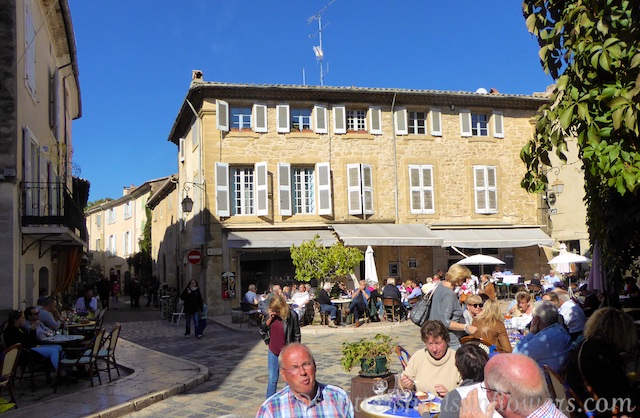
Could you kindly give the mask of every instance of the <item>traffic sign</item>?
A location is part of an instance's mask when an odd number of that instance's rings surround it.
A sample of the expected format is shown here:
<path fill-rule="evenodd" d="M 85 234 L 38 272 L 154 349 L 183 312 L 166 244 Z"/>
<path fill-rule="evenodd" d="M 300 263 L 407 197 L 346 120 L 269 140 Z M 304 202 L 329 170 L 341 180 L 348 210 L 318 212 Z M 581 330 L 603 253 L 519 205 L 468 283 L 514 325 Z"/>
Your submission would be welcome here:
<path fill-rule="evenodd" d="M 192 264 L 200 264 L 202 260 L 202 255 L 201 251 L 196 249 L 193 249 L 188 252 L 187 257 L 188 262 Z"/>

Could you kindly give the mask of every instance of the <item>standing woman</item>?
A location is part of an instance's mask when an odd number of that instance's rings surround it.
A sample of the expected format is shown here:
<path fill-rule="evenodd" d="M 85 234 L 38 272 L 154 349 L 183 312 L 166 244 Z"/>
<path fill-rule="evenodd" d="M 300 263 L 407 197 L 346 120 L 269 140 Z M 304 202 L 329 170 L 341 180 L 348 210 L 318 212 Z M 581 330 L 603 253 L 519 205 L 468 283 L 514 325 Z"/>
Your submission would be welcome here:
<path fill-rule="evenodd" d="M 189 338 L 191 329 L 191 321 L 193 320 L 195 329 L 195 333 L 198 339 L 202 338 L 202 331 L 200 328 L 199 313 L 204 311 L 204 302 L 199 288 L 198 283 L 195 279 L 192 279 L 182 293 L 180 299 L 184 301 L 184 309 L 186 324 L 185 337 Z"/>
<path fill-rule="evenodd" d="M 301 341 L 301 334 L 298 316 L 294 314 L 292 315 L 288 305 L 284 298 L 278 294 L 272 297 L 268 307 L 268 314 L 266 320 L 261 325 L 261 330 L 263 335 L 268 335 L 268 337 L 263 337 L 268 345 L 268 370 L 269 376 L 266 394 L 267 399 L 277 392 L 276 391 L 279 374 L 279 370 L 278 357 L 284 346 L 291 343 Z"/>
<path fill-rule="evenodd" d="M 454 291 L 455 288 L 462 285 L 467 278 L 471 276 L 471 271 L 465 266 L 458 264 L 453 264 L 446 273 L 445 278 L 435 289 L 433 293 L 431 311 L 429 316 L 429 320 L 438 320 L 443 323 L 448 332 L 450 337 L 449 345 L 454 351 L 461 346 L 459 337 L 469 334 L 474 334 L 476 330 L 476 326 L 464 324 L 462 307 Z"/>
<path fill-rule="evenodd" d="M 111 291 L 112 298 L 114 309 L 117 309 L 117 306 L 120 295 L 120 286 L 117 280 L 114 280 L 112 284 Z"/>

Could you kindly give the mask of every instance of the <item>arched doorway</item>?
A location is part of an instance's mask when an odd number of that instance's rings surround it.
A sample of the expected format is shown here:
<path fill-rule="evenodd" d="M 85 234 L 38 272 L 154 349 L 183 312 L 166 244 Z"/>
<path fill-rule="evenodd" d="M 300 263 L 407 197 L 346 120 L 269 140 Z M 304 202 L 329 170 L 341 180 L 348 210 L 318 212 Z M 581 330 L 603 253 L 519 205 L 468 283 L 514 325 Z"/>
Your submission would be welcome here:
<path fill-rule="evenodd" d="M 38 297 L 50 295 L 49 271 L 47 267 L 40 267 L 38 275 Z"/>

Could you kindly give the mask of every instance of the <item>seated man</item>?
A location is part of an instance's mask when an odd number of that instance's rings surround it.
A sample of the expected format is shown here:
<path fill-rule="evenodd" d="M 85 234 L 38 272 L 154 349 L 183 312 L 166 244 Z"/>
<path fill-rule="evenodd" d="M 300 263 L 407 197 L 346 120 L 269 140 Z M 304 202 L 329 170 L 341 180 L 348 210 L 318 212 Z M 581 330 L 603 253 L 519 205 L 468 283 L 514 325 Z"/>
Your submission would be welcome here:
<path fill-rule="evenodd" d="M 292 310 L 295 311 L 298 316 L 298 319 L 301 321 L 307 305 L 311 299 L 309 293 L 308 293 L 304 284 L 301 284 L 296 292 L 292 295 L 291 300 L 292 304 L 291 305 Z"/>
<path fill-rule="evenodd" d="M 61 327 L 61 322 L 55 318 L 60 316 L 57 310 L 55 301 L 53 297 L 48 297 L 44 299 L 41 307 L 36 307 L 39 311 L 39 318 L 42 323 L 48 328 L 52 330 L 57 330 Z"/>
<path fill-rule="evenodd" d="M 359 328 L 360 324 L 359 319 L 365 315 L 367 310 L 368 302 L 370 296 L 365 292 L 366 286 L 366 280 L 360 280 L 358 289 L 356 289 L 352 296 L 352 300 L 346 313 L 353 312 L 354 316 L 354 326 Z"/>
<path fill-rule="evenodd" d="M 45 338 L 51 336 L 55 334 L 55 332 L 44 325 L 39 319 L 39 310 L 34 307 L 27 307 L 24 313 L 25 317 L 25 321 L 21 327 L 27 332 L 31 331 L 35 332 L 35 336 L 38 341 L 41 341 Z"/>
<path fill-rule="evenodd" d="M 582 333 L 586 324 L 586 316 L 581 307 L 574 302 L 568 292 L 560 289 L 556 289 L 552 292 L 558 293 L 559 304 L 558 308 L 559 314 L 563 317 L 564 322 L 573 341 L 575 341 Z"/>
<path fill-rule="evenodd" d="M 406 310 L 404 306 L 401 301 L 402 297 L 400 292 L 398 288 L 396 287 L 394 278 L 387 278 L 387 285 L 383 288 L 382 293 L 382 299 L 389 298 L 396 300 L 401 303 L 400 306 L 400 312 L 401 316 L 406 316 Z"/>
<path fill-rule="evenodd" d="M 251 284 L 248 286 L 248 290 L 245 294 L 243 298 L 242 302 L 252 304 L 257 306 L 259 302 L 258 298 L 257 293 L 256 294 L 257 289 L 255 284 Z"/>
<path fill-rule="evenodd" d="M 98 304 L 97 299 L 93 296 L 93 292 L 91 289 L 87 289 L 82 297 L 78 298 L 75 304 L 75 309 L 78 314 L 85 315 L 93 315 L 98 308 Z"/>
<path fill-rule="evenodd" d="M 568 359 L 571 352 L 572 342 L 570 336 L 564 327 L 558 321 L 559 316 L 558 309 L 551 302 L 542 300 L 535 303 L 533 310 L 533 318 L 530 325 L 530 333 L 520 340 L 512 352 L 527 355 L 537 362 L 540 367 L 546 364 L 554 371 L 559 372 L 564 366 Z"/>
<path fill-rule="evenodd" d="M 327 293 L 331 291 L 332 286 L 329 282 L 325 282 L 322 289 L 318 293 L 315 299 L 320 305 L 320 312 L 328 312 L 330 319 L 328 326 L 332 328 L 336 328 L 337 326 L 335 322 L 337 314 L 337 307 L 332 304 L 330 295 Z"/>

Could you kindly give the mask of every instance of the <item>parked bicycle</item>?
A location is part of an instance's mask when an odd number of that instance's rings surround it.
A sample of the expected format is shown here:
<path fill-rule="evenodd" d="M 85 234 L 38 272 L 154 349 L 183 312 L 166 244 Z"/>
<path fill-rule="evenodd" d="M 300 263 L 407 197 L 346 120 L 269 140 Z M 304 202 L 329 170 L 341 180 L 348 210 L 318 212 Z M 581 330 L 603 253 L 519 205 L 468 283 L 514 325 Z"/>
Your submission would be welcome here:
<path fill-rule="evenodd" d="M 171 295 L 160 296 L 160 306 L 161 318 L 166 320 L 170 320 L 172 316 L 175 311 L 176 306 L 176 297 Z"/>

